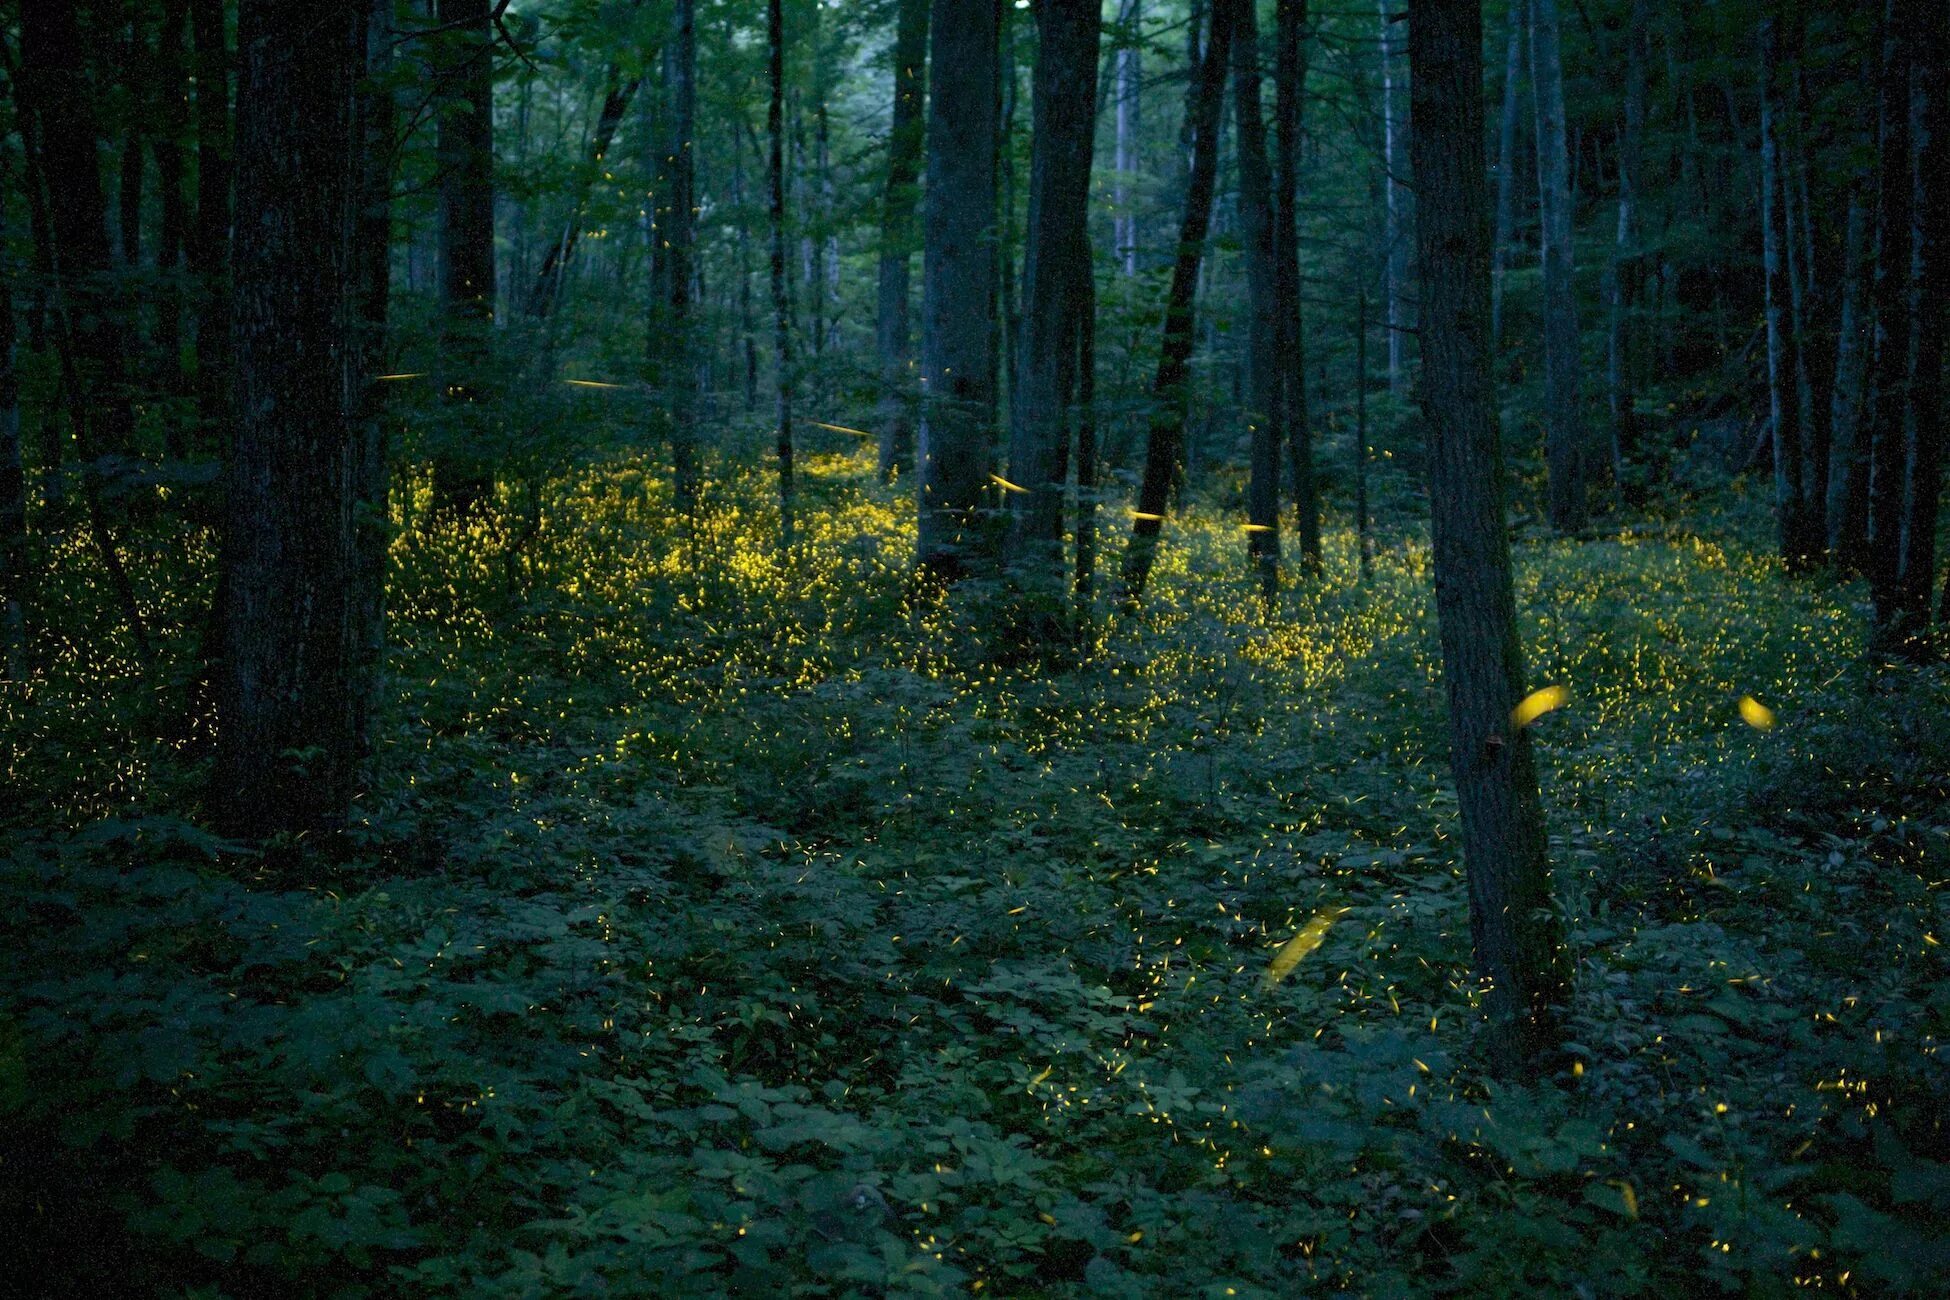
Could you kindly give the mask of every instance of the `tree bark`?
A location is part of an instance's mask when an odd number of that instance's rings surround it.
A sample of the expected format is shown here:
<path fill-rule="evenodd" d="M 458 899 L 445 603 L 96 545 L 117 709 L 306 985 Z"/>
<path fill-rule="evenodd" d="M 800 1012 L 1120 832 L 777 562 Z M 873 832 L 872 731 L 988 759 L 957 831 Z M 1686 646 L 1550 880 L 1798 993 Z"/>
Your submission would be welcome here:
<path fill-rule="evenodd" d="M 782 546 L 789 551 L 795 540 L 795 506 L 793 415 L 794 364 L 791 331 L 791 300 L 786 261 L 787 242 L 785 196 L 784 103 L 784 32 L 781 0 L 768 0 L 769 95 L 767 123 L 769 146 L 769 207 L 771 242 L 770 277 L 774 327 L 776 404 L 775 453 L 779 492 Z"/>
<path fill-rule="evenodd" d="M 1875 340 L 1869 439 L 1869 490 L 1867 572 L 1879 621 L 1887 624 L 1896 615 L 1905 470 L 1905 421 L 1909 410 L 1912 351 L 1912 246 L 1913 166 L 1911 64 L 1919 0 L 1885 0 L 1878 96 L 1878 178 L 1877 245 L 1874 279 Z"/>
<path fill-rule="evenodd" d="M 492 493 L 493 472 L 483 444 L 490 420 L 496 287 L 493 161 L 493 58 L 495 39 L 489 0 L 439 0 L 438 21 L 452 28 L 437 36 L 436 76 L 449 102 L 439 116 L 436 146 L 439 186 L 440 385 L 449 406 L 449 426 L 433 464 L 433 490 L 436 509 L 463 517 L 479 508 Z"/>
<path fill-rule="evenodd" d="M 948 580 L 989 566 L 995 541 L 982 509 L 996 409 L 996 262 L 999 10 L 990 0 L 935 0 L 931 20 L 921 360 L 924 397 L 919 432 L 919 563 Z"/>
<path fill-rule="evenodd" d="M 1504 279 L 1514 239 L 1518 126 L 1521 120 L 1518 90 L 1524 65 L 1523 53 L 1527 38 L 1528 0 L 1511 0 L 1509 7 L 1496 180 L 1495 224 L 1493 241 L 1491 329 L 1493 349 L 1502 338 Z"/>
<path fill-rule="evenodd" d="M 184 259 L 190 232 L 183 143 L 189 132 L 189 84 L 185 59 L 185 42 L 189 12 L 188 0 L 165 0 L 159 36 L 157 79 L 161 130 L 152 142 L 160 204 L 156 268 L 160 285 L 156 310 L 156 343 L 162 359 L 164 386 L 173 397 L 183 391 Z M 165 455 L 175 459 L 187 454 L 189 447 L 182 421 L 171 414 L 165 424 Z"/>
<path fill-rule="evenodd" d="M 1944 457 L 1944 379 L 1946 303 L 1950 301 L 1950 56 L 1950 36 L 1940 12 L 1920 23 L 1912 90 L 1912 117 L 1916 127 L 1912 237 L 1917 320 L 1905 467 L 1902 547 L 1896 585 L 1896 631 L 1905 636 L 1919 633 L 1929 624 Z"/>
<path fill-rule="evenodd" d="M 1636 257 L 1639 182 L 1647 80 L 1647 0 L 1632 0 L 1627 35 L 1627 62 L 1618 151 L 1618 198 L 1614 248 L 1607 276 L 1607 390 L 1611 429 L 1612 472 L 1615 483 L 1624 484 L 1626 457 L 1634 441 L 1633 407 L 1627 334 L 1631 269 Z"/>
<path fill-rule="evenodd" d="M 1379 14 L 1384 166 L 1384 240 L 1386 247 L 1387 374 L 1391 392 L 1408 393 L 1407 346 L 1410 313 L 1408 287 L 1411 232 L 1410 202 L 1412 194 L 1406 174 L 1410 167 L 1405 141 L 1408 128 L 1406 95 L 1401 85 L 1400 64 L 1401 41 L 1387 0 L 1377 0 Z"/>
<path fill-rule="evenodd" d="M 675 497 L 678 509 L 688 518 L 694 513 L 697 499 L 696 428 L 698 405 L 697 352 L 692 298 L 696 239 L 696 51 L 695 0 L 674 0 L 668 47 L 670 138 L 666 163 L 669 206 L 661 243 L 668 267 L 664 282 L 666 296 L 662 339 L 652 330 L 647 346 L 662 353 L 664 389 L 669 411 Z"/>
<path fill-rule="evenodd" d="M 1863 298 L 1867 267 L 1869 207 L 1861 180 L 1851 181 L 1844 235 L 1834 381 L 1829 414 L 1830 460 L 1826 513 L 1828 550 L 1835 563 L 1849 569 L 1858 566 L 1867 540 L 1868 457 L 1862 444 L 1867 359 L 1873 350 L 1873 323 Z"/>
<path fill-rule="evenodd" d="M 1779 554 L 1791 568 L 1805 568 L 1817 557 L 1819 539 L 1806 512 L 1804 479 L 1807 466 L 1807 436 L 1802 424 L 1803 403 L 1798 381 L 1801 371 L 1789 271 L 1791 231 L 1785 209 L 1786 181 L 1782 166 L 1777 78 L 1779 30 L 1777 20 L 1770 15 L 1760 21 L 1760 108 L 1763 251 L 1768 372 Z"/>
<path fill-rule="evenodd" d="M 194 232 L 188 249 L 191 268 L 199 279 L 201 300 L 196 317 L 194 341 L 197 411 L 203 447 L 214 450 L 228 437 L 231 396 L 231 322 L 229 250 L 232 206 L 232 161 L 230 85 L 231 58 L 227 45 L 224 0 L 190 0 L 193 58 L 196 85 L 197 195 Z"/>
<path fill-rule="evenodd" d="M 1225 85 L 1232 34 L 1224 5 L 1213 9 L 1209 33 L 1188 94 L 1186 117 L 1191 144 L 1191 163 L 1182 222 L 1163 321 L 1160 353 L 1151 388 L 1152 399 L 1144 468 L 1132 534 L 1123 558 L 1119 604 L 1133 611 L 1145 590 L 1154 561 L 1161 525 L 1182 469 L 1191 374 L 1189 366 L 1194 340 L 1196 290 L 1213 206 Z"/>
<path fill-rule="evenodd" d="M 1308 18 L 1306 0 L 1275 0 L 1275 77 L 1277 94 L 1274 163 L 1274 249 L 1277 265 L 1280 383 L 1280 423 L 1287 439 L 1288 479 L 1295 510 L 1295 532 L 1303 570 L 1317 572 L 1321 563 L 1319 507 L 1314 471 L 1312 429 L 1305 372 L 1307 353 L 1301 303 L 1302 284 L 1298 244 L 1298 201 L 1301 127 L 1307 70 L 1301 37 Z"/>
<path fill-rule="evenodd" d="M 879 246 L 876 334 L 882 378 L 879 418 L 878 470 L 883 480 L 893 476 L 896 466 L 910 466 L 914 451 L 914 411 L 913 356 L 910 322 L 911 268 L 925 135 L 924 102 L 930 0 L 899 0 L 893 70 L 894 92 Z"/>
<path fill-rule="evenodd" d="M 1480 0 L 1412 0 L 1409 44 L 1413 102 L 1412 158 L 1419 189 L 1417 241 L 1422 280 L 1420 401 L 1427 431 L 1434 577 L 1475 958 L 1495 1033 L 1492 1055 L 1506 1073 L 1537 1068 L 1536 1054 L 1552 1043 L 1556 1008 L 1566 1000 L 1568 983 L 1552 901 L 1546 834 L 1528 734 L 1511 724 L 1511 711 L 1524 691 L 1508 550 L 1489 332 L 1490 236 L 1485 175 Z"/>
<path fill-rule="evenodd" d="M 1022 320 L 1010 411 L 1009 480 L 1023 491 L 1013 493 L 1009 557 L 1017 581 L 1030 591 L 1059 591 L 1063 577 L 1062 524 L 1069 407 L 1074 395 L 1078 315 L 1090 269 L 1087 220 L 1096 120 L 1097 73 L 1101 32 L 1101 0 L 1037 0 L 1034 13 L 1039 38 L 1033 89 L 1033 140 L 1022 295 Z"/>
<path fill-rule="evenodd" d="M 218 697 L 221 719 L 210 799 L 221 831 L 241 838 L 321 830 L 341 823 L 354 792 L 361 691 L 354 617 L 353 422 L 349 404 L 356 350 L 350 344 L 351 224 L 355 194 L 353 98 L 363 56 L 361 6 L 344 0 L 241 0 L 238 153 L 239 215 L 234 274 L 238 424 L 229 469 L 222 559 L 227 593 Z"/>
<path fill-rule="evenodd" d="M 1120 41 L 1115 58 L 1115 177 L 1113 197 L 1115 247 L 1119 265 L 1126 276 L 1135 275 L 1137 260 L 1137 227 L 1131 182 L 1140 170 L 1138 146 L 1141 129 L 1142 62 L 1141 39 L 1143 16 L 1142 0 L 1121 0 L 1117 17 Z"/>
<path fill-rule="evenodd" d="M 1246 535 L 1248 554 L 1258 576 L 1262 602 L 1270 607 L 1277 598 L 1279 579 L 1279 482 L 1285 433 L 1281 396 L 1283 335 L 1280 258 L 1276 249 L 1276 221 L 1260 89 L 1258 36 L 1254 0 L 1219 0 L 1230 7 L 1228 20 L 1232 28 L 1232 71 L 1239 209 L 1245 254 L 1248 307 L 1245 416 L 1250 437 Z"/>
<path fill-rule="evenodd" d="M 21 438 L 18 374 L 16 368 L 17 327 L 15 309 L 15 286 L 20 274 L 9 261 L 6 274 L 0 278 L 0 676 L 11 682 L 25 681 L 27 655 L 26 590 L 28 575 L 26 493 Z M 5 205 L 0 203 L 0 243 L 6 242 Z"/>
<path fill-rule="evenodd" d="M 391 293 L 393 190 L 395 180 L 397 105 L 391 78 L 396 41 L 394 0 L 365 0 L 360 37 L 363 73 L 353 102 L 358 145 L 351 276 L 354 305 L 356 387 L 350 491 L 353 499 L 353 576 L 352 633 L 357 683 L 355 729 L 363 757 L 384 656 L 384 593 L 390 537 L 389 452 L 385 382 Z"/>
<path fill-rule="evenodd" d="M 1586 457 L 1579 399 L 1580 340 L 1575 299 L 1572 212 L 1557 4 L 1555 0 L 1531 0 L 1530 24 L 1532 80 L 1538 161 L 1544 306 L 1546 451 L 1550 524 L 1558 533 L 1575 533 L 1587 526 Z"/>

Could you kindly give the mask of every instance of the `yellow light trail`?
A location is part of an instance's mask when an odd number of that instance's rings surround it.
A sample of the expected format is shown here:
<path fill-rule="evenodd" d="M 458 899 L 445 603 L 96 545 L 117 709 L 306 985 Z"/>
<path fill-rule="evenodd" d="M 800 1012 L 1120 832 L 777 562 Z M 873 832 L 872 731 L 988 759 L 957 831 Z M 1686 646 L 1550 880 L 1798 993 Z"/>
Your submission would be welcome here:
<path fill-rule="evenodd" d="M 564 383 L 573 386 L 598 389 L 619 389 L 625 387 L 622 384 L 581 379 L 564 379 Z"/>
<path fill-rule="evenodd" d="M 1349 910 L 1346 906 L 1331 906 L 1318 913 L 1304 925 L 1298 933 L 1280 949 L 1262 977 L 1261 988 L 1269 988 L 1285 978 L 1300 961 L 1320 946 L 1332 925 Z"/>
<path fill-rule="evenodd" d="M 877 436 L 865 430 L 814 420 L 809 420 L 806 422 L 816 427 L 834 431 L 858 435 L 864 437 L 873 437 Z"/>
<path fill-rule="evenodd" d="M 1543 715 L 1561 707 L 1570 700 L 1570 692 L 1563 685 L 1551 685 L 1534 691 L 1527 695 L 1511 712 L 1511 726 L 1517 730 L 1522 730 Z"/>
<path fill-rule="evenodd" d="M 428 372 L 404 372 L 402 373 L 383 374 L 373 377 L 378 381 L 397 381 L 425 377 Z"/>
<path fill-rule="evenodd" d="M 1017 485 L 996 474 L 990 474 L 990 479 L 1008 492 L 1019 494 L 1029 494 L 1029 489 Z"/>

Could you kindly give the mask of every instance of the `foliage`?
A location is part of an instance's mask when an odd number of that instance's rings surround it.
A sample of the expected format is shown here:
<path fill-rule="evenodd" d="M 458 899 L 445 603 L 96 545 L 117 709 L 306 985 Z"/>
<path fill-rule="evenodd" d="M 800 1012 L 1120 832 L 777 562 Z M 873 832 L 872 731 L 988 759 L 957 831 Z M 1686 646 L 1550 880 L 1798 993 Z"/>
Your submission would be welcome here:
<path fill-rule="evenodd" d="M 1281 1295 L 1308 1288 L 1371 1295 L 1939 1293 L 1950 1269 L 1940 1226 L 1950 1209 L 1943 879 L 1950 856 L 1950 677 L 1868 658 L 1858 589 L 1789 584 L 1758 545 L 1710 541 L 1685 518 L 1587 543 L 1524 541 L 1519 591 L 1535 682 L 1567 685 L 1573 700 L 1534 723 L 1579 985 L 1568 1056 L 1520 1085 L 1492 1085 L 1470 1056 L 1475 1014 L 1423 549 L 1393 541 L 1363 586 L 1345 532 L 1330 537 L 1327 573 L 1262 613 L 1227 510 L 1201 509 L 1173 528 L 1145 620 L 1102 618 L 1060 672 L 989 657 L 979 591 L 948 606 L 905 585 L 912 520 L 853 458 L 811 461 L 806 536 L 782 556 L 763 478 L 728 475 L 692 534 L 671 518 L 669 486 L 642 458 L 608 458 L 551 482 L 540 531 L 508 568 L 501 517 L 401 528 L 393 550 L 392 645 L 371 788 L 344 842 L 242 852 L 196 827 L 197 731 L 113 756 L 97 748 L 105 716 L 148 735 L 160 693 L 98 622 L 85 554 L 37 658 L 48 670 L 4 702 L 5 769 L 17 789 L 0 881 L 0 1082 L 6 1210 L 37 1254 L 15 1266 L 76 1291 L 473 1295 Z M 185 654 L 196 629 L 162 613 L 208 583 L 202 541 L 152 568 L 159 628 Z M 1272 984 L 1267 965 L 1312 920 L 1319 945 Z M 1740 722 L 1743 693 L 1777 710 L 1771 732 Z M 1710 520 L 1717 535 L 1759 536 L 1737 512 Z"/>

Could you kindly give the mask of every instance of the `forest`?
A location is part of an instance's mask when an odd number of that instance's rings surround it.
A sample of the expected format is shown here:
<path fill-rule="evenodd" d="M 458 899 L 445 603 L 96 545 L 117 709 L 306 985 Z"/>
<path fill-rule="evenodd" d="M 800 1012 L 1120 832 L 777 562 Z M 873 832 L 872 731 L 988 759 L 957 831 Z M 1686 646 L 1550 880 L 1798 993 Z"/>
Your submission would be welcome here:
<path fill-rule="evenodd" d="M 1940 0 L 0 0 L 0 1236 L 11 1248 L 0 1291 L 31 1296 L 632 1297 L 1943 1296 L 1950 1275 L 1950 575 L 1941 515 L 1950 288 L 1950 14 Z"/>

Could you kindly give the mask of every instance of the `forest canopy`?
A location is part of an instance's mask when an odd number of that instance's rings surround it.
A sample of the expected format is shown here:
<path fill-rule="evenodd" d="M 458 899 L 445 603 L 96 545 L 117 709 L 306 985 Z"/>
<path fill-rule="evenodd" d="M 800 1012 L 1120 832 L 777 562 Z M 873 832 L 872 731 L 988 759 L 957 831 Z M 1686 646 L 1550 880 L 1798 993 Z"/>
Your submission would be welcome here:
<path fill-rule="evenodd" d="M 1949 1284 L 1950 581 L 1941 544 L 1950 201 L 1950 24 L 1937 0 L 274 0 L 0 0 L 0 1219 L 27 1294 L 644 1296 L 1941 1295 Z"/>

